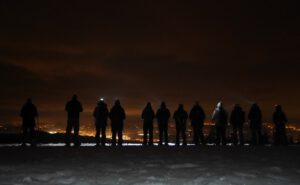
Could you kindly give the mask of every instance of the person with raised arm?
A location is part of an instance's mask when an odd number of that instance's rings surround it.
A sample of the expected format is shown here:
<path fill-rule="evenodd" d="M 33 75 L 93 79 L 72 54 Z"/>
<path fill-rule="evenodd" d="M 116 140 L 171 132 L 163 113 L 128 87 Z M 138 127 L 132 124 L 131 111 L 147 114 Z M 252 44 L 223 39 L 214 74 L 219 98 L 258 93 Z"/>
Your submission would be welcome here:
<path fill-rule="evenodd" d="M 226 135 L 227 123 L 228 125 L 227 120 L 228 118 L 227 113 L 223 107 L 222 102 L 219 102 L 216 107 L 213 114 L 212 119 L 212 120 L 215 124 L 216 134 L 216 145 L 218 146 L 222 141 L 222 145 L 226 146 L 227 142 L 226 139 Z"/>

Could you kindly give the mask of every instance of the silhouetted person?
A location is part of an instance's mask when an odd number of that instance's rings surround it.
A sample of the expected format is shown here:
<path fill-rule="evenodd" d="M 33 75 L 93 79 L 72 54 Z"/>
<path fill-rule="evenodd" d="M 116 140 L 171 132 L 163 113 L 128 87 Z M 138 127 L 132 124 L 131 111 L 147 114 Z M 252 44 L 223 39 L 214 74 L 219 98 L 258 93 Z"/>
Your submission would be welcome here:
<path fill-rule="evenodd" d="M 26 142 L 28 135 L 31 146 L 35 146 L 35 142 L 34 140 L 35 134 L 35 130 L 34 130 L 36 122 L 36 119 L 38 115 L 37 109 L 35 105 L 33 104 L 31 99 L 29 98 L 25 104 L 23 106 L 21 110 L 20 115 L 22 118 L 22 127 L 23 131 L 22 146 L 26 146 Z"/>
<path fill-rule="evenodd" d="M 226 138 L 227 120 L 228 118 L 227 113 L 223 107 L 221 102 L 220 101 L 217 105 L 216 109 L 215 109 L 213 114 L 212 119 L 215 124 L 216 130 L 216 145 L 220 145 L 221 140 L 222 141 L 222 145 L 226 145 Z"/>
<path fill-rule="evenodd" d="M 187 113 L 184 109 L 183 104 L 180 104 L 178 108 L 179 109 L 175 111 L 173 117 L 175 119 L 176 127 L 176 145 L 180 146 L 180 134 L 181 136 L 183 141 L 183 145 L 184 145 L 188 144 L 186 142 L 186 123 L 188 118 L 188 114 Z"/>
<path fill-rule="evenodd" d="M 240 145 L 244 145 L 243 124 L 244 126 L 245 120 L 245 113 L 242 109 L 238 104 L 236 104 L 231 113 L 230 119 L 230 123 L 232 127 L 233 131 L 233 144 L 236 145 L 238 144 L 238 134 L 239 136 Z"/>
<path fill-rule="evenodd" d="M 116 135 L 118 135 L 118 145 L 121 146 L 122 146 L 123 140 L 123 133 L 124 121 L 126 117 L 126 115 L 124 109 L 122 108 L 119 100 L 116 100 L 115 104 L 112 108 L 109 114 L 109 116 L 111 120 L 112 138 L 112 146 L 115 146 L 116 144 Z"/>
<path fill-rule="evenodd" d="M 93 115 L 95 119 L 96 133 L 95 137 L 96 141 L 96 146 L 99 146 L 100 142 L 100 131 L 101 133 L 101 145 L 104 146 L 105 146 L 106 142 L 106 128 L 109 115 L 109 111 L 108 110 L 107 105 L 102 99 L 100 102 L 99 100 L 97 107 L 95 107 L 93 114 Z"/>
<path fill-rule="evenodd" d="M 287 143 L 286 128 L 287 118 L 285 114 L 282 110 L 282 107 L 280 105 L 276 105 L 275 108 L 275 112 L 273 114 L 273 121 L 275 130 L 274 137 L 274 143 L 275 145 L 282 144 L 286 145 Z"/>
<path fill-rule="evenodd" d="M 205 141 L 203 132 L 204 122 L 204 121 L 206 117 L 205 113 L 201 106 L 200 106 L 198 102 L 197 101 L 191 110 L 189 116 L 190 121 L 191 119 L 191 125 L 193 129 L 193 140 L 196 146 L 197 145 L 199 144 L 199 138 L 204 146 L 205 145 Z"/>
<path fill-rule="evenodd" d="M 142 117 L 143 121 L 143 137 L 144 135 L 143 141 L 143 145 L 147 145 L 147 141 L 149 145 L 150 146 L 154 145 L 153 144 L 153 121 L 155 117 L 155 114 L 153 110 L 150 102 L 148 102 L 142 113 L 141 119 Z M 149 143 L 147 140 L 148 136 L 147 136 L 149 133 Z"/>
<path fill-rule="evenodd" d="M 77 95 L 74 95 L 70 101 L 68 102 L 67 103 L 65 109 L 67 111 L 68 115 L 66 133 L 66 146 L 70 146 L 70 137 L 72 130 L 73 128 L 74 130 L 74 145 L 76 146 L 80 146 L 79 137 L 79 130 L 80 118 L 80 114 L 83 110 L 81 103 L 77 100 Z"/>
<path fill-rule="evenodd" d="M 262 114 L 260 109 L 258 105 L 254 103 L 251 107 L 249 112 L 248 117 L 250 127 L 252 136 L 252 144 L 254 145 L 258 144 L 262 144 L 262 136 L 261 132 L 262 126 Z"/>
<path fill-rule="evenodd" d="M 156 114 L 157 119 L 158 123 L 159 131 L 159 145 L 162 145 L 163 143 L 163 138 L 166 146 L 167 144 L 168 146 L 168 124 L 170 116 L 170 112 L 167 108 L 165 102 L 162 102 L 161 105 Z"/>

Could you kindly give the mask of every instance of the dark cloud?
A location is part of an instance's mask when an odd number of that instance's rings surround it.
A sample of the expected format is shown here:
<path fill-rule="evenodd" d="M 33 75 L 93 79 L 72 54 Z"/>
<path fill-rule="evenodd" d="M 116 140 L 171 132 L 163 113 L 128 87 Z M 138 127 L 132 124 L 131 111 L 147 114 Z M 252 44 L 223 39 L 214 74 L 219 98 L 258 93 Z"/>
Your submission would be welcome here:
<path fill-rule="evenodd" d="M 57 122 L 62 122 L 64 115 L 64 103 L 76 92 L 88 110 L 92 109 L 97 98 L 104 95 L 111 104 L 117 97 L 121 99 L 130 111 L 144 107 L 145 101 L 152 100 L 157 106 L 161 100 L 166 100 L 173 109 L 180 102 L 187 103 L 189 107 L 195 100 L 199 100 L 210 112 L 217 100 L 223 99 L 229 105 L 239 102 L 247 108 L 250 102 L 256 101 L 262 105 L 265 114 L 271 115 L 272 105 L 279 102 L 283 104 L 293 121 L 300 121 L 298 103 L 300 90 L 297 85 L 300 78 L 298 71 L 300 67 L 298 50 L 300 42 L 299 29 L 299 12 L 293 2 L 255 1 L 210 2 L 192 1 L 188 2 L 176 1 L 131 1 L 125 2 L 93 1 L 85 2 L 77 0 L 70 2 L 40 1 L 15 2 L 11 1 L 0 1 L 0 52 L 1 112 L 17 110 L 28 96 L 34 97 L 46 119 L 55 119 L 52 112 L 57 111 L 61 113 Z M 0 119 L 7 120 L 3 113 Z"/>

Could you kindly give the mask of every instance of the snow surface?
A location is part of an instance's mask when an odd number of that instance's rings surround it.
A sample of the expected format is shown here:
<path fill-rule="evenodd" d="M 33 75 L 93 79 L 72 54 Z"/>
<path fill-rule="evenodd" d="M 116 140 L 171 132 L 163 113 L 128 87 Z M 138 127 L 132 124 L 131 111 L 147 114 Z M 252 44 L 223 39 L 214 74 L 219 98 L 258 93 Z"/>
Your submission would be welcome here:
<path fill-rule="evenodd" d="M 16 185 L 39 184 L 50 184 L 67 185 L 71 184 L 82 185 L 94 185 L 98 184 L 105 185 L 115 184 L 126 185 L 163 185 L 167 184 L 182 185 L 190 185 L 203 184 L 207 185 L 232 184 L 248 184 L 253 185 L 257 184 L 266 185 L 270 184 L 274 185 L 279 184 L 300 184 L 300 164 L 299 160 L 300 152 L 300 147 L 295 146 L 283 147 L 235 147 L 231 146 L 221 147 L 214 146 L 200 147 L 191 146 L 183 147 L 156 147 L 127 146 L 121 147 L 93 147 L 87 145 L 84 147 L 54 147 L 44 146 L 35 148 L 27 147 L 0 147 L 0 184 L 12 184 Z"/>

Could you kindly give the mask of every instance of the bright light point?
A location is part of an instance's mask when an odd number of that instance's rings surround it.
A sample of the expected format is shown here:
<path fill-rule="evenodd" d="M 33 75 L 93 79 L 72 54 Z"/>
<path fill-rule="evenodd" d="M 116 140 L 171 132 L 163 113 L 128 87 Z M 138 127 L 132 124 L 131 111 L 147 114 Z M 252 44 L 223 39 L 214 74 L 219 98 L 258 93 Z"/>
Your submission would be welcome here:
<path fill-rule="evenodd" d="M 100 98 L 100 101 L 104 101 L 104 98 Z"/>

